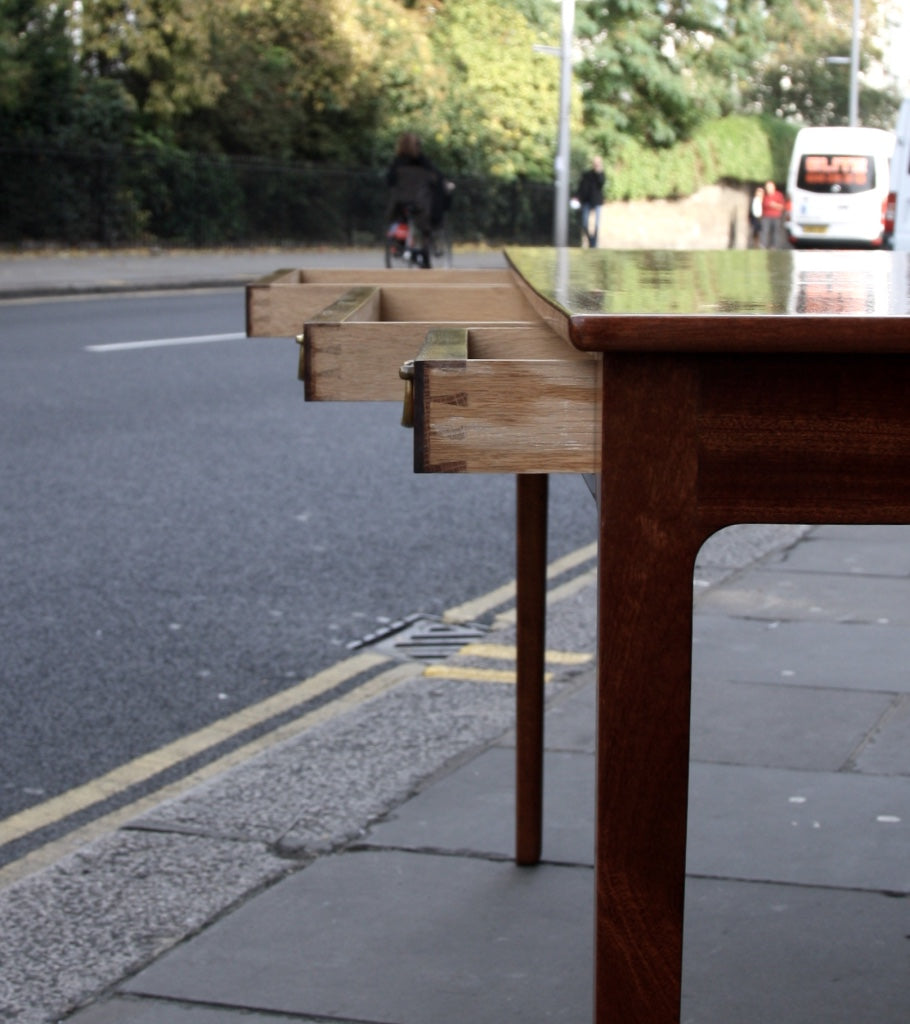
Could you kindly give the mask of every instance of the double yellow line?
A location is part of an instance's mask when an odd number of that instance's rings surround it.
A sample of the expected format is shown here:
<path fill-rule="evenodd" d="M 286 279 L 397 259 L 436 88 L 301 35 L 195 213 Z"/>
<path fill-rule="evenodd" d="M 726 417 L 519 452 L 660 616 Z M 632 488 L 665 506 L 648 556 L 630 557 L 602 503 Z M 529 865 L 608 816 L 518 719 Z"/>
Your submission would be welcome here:
<path fill-rule="evenodd" d="M 366 671 L 389 663 L 389 658 L 367 652 L 341 662 L 299 684 L 125 764 L 100 777 L 0 821 L 0 846 L 55 824 L 150 779 L 164 771 L 278 715 L 284 714 Z M 72 831 L 0 869 L 0 886 L 57 861 L 61 856 L 118 827 L 162 802 L 256 755 L 262 751 L 352 707 L 414 675 L 414 665 L 396 664 L 356 689 L 242 745 L 171 784 Z"/>
<path fill-rule="evenodd" d="M 0 886 L 57 861 L 64 854 L 142 814 L 158 804 L 323 721 L 336 716 L 415 675 L 414 663 L 394 663 L 389 656 L 363 651 L 275 695 L 221 719 L 160 748 L 136 758 L 91 781 L 0 821 L 0 847 L 60 822 L 130 789 L 263 723 L 292 712 L 357 676 L 376 673 L 360 686 L 240 746 L 173 783 L 94 820 L 0 869 Z M 471 621 L 515 598 L 515 582 L 444 613 L 445 621 Z M 514 683 L 515 671 L 454 665 L 435 665 L 425 668 L 423 675 L 489 682 Z M 547 577 L 553 579 L 593 559 L 596 547 L 592 544 L 550 564 Z M 468 644 L 458 654 L 484 659 L 515 661 L 515 648 L 485 644 Z M 564 599 L 593 581 L 593 568 L 549 592 L 549 601 Z M 547 660 L 554 664 L 580 664 L 590 659 L 589 653 L 547 652 Z M 514 610 L 497 618 L 497 625 L 506 625 L 514 616 Z"/>

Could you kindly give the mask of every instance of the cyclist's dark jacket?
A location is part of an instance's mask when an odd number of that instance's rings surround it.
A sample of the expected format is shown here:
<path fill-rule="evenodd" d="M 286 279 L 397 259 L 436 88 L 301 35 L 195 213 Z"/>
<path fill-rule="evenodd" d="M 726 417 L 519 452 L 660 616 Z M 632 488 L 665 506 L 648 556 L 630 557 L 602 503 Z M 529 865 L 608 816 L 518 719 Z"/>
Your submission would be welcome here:
<path fill-rule="evenodd" d="M 387 173 L 387 183 L 390 189 L 390 218 L 395 219 L 406 214 L 408 206 L 412 206 L 418 228 L 426 230 L 441 223 L 448 201 L 444 177 L 426 156 L 422 154 L 416 158 L 397 156 L 393 161 Z"/>

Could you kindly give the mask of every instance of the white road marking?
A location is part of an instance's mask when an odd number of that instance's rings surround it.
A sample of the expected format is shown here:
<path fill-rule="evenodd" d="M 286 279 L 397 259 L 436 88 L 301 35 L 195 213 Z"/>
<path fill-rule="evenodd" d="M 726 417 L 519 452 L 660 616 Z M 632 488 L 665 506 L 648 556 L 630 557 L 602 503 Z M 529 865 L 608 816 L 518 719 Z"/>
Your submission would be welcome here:
<path fill-rule="evenodd" d="M 142 340 L 85 346 L 86 351 L 96 353 L 102 353 L 140 349 L 221 342 L 245 339 L 247 335 L 241 332 L 230 333 Z"/>

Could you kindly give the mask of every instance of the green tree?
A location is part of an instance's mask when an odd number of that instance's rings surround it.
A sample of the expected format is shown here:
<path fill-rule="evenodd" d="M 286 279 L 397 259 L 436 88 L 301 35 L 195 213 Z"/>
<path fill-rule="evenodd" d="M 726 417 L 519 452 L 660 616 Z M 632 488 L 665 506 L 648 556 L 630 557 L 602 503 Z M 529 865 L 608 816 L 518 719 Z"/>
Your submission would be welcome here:
<path fill-rule="evenodd" d="M 338 105 L 334 84 L 345 79 L 350 62 L 342 44 L 333 38 L 331 17 L 326 5 L 316 0 L 268 0 L 255 4 L 242 0 L 222 0 L 218 19 L 211 27 L 214 42 L 212 63 L 223 85 L 223 92 L 202 121 L 212 132 L 218 147 L 230 153 L 290 158 L 311 149 L 319 153 L 318 137 L 330 129 Z"/>
<path fill-rule="evenodd" d="M 429 52 L 423 10 L 410 10 L 391 0 L 219 0 L 217 19 L 211 19 L 212 65 L 224 89 L 214 105 L 188 119 L 183 131 L 227 152 L 290 159 L 356 163 L 371 162 L 378 147 L 384 149 L 397 126 L 433 102 L 428 80 Z"/>
<path fill-rule="evenodd" d="M 0 138 L 7 140 L 31 140 L 53 135 L 69 120 L 69 107 L 76 80 L 72 43 L 67 31 L 67 7 L 49 0 L 1 0 L 0 5 Z"/>
<path fill-rule="evenodd" d="M 87 77 L 118 82 L 131 98 L 136 110 L 139 129 L 147 135 L 168 137 L 173 135 L 180 120 L 214 105 L 224 88 L 219 73 L 212 65 L 212 21 L 218 10 L 211 0 L 82 0 L 73 24 L 79 41 L 81 68 Z"/>
<path fill-rule="evenodd" d="M 629 135 L 646 144 L 664 147 L 689 137 L 699 124 L 737 110 L 750 65 L 761 51 L 764 6 L 759 0 L 730 0 L 722 5 L 710 0 L 675 0 L 658 6 L 646 0 L 586 0 L 578 5 L 578 38 L 583 57 L 575 70 L 582 83 L 585 126 L 607 146 L 620 135 Z"/>
<path fill-rule="evenodd" d="M 485 174 L 508 180 L 525 177 L 540 180 L 551 179 L 557 129 L 559 77 L 558 63 L 550 57 L 534 51 L 535 43 L 552 43 L 558 36 L 557 8 L 553 7 L 543 23 L 533 24 L 508 0 L 459 0 L 442 5 L 431 22 L 431 39 L 437 64 L 445 69 L 445 81 L 439 107 L 426 113 L 433 118 L 426 134 L 445 155 L 448 165 L 454 170 Z M 533 4 L 540 18 L 544 18 L 545 10 Z M 525 1 L 521 9 L 533 7 Z"/>
<path fill-rule="evenodd" d="M 389 159 L 399 132 L 413 130 L 430 138 L 434 113 L 442 101 L 447 69 L 435 59 L 430 38 L 435 9 L 427 2 L 402 5 L 395 0 L 341 0 L 337 28 L 347 40 L 356 59 L 353 70 L 352 92 L 356 100 L 359 117 L 356 125 L 355 150 L 362 163 L 381 164 Z"/>
<path fill-rule="evenodd" d="M 809 125 L 842 125 L 848 123 L 849 67 L 828 62 L 829 57 L 847 58 L 851 51 L 852 31 L 852 0 L 799 0 L 795 3 L 775 3 L 769 5 L 766 30 L 767 44 L 754 69 L 749 95 L 754 109 Z M 863 86 L 860 91 L 860 121 L 869 126 L 893 128 L 898 99 L 890 92 Z M 881 56 L 873 41 L 881 11 L 866 4 L 867 19 L 861 44 L 861 64 L 864 69 Z"/>
<path fill-rule="evenodd" d="M 7 143 L 32 144 L 51 142 L 58 146 L 78 149 L 90 145 L 117 143 L 130 135 L 133 112 L 131 100 L 116 81 L 86 77 L 79 72 L 73 29 L 73 13 L 70 5 L 44 0 L 0 0 L 0 138 Z"/>

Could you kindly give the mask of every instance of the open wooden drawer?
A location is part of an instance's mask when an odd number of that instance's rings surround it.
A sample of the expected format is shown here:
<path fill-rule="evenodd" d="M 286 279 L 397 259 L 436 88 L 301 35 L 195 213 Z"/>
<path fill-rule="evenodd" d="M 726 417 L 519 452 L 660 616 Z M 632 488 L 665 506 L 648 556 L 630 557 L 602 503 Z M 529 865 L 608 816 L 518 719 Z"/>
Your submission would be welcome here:
<path fill-rule="evenodd" d="M 413 407 L 415 470 L 421 472 L 596 473 L 600 458 L 601 379 L 598 356 L 580 352 L 543 323 L 509 327 L 478 326 L 430 330 L 417 357 L 401 369 L 410 393 L 405 400 L 407 418 Z"/>
<path fill-rule="evenodd" d="M 247 287 L 247 319 L 249 336 L 297 336 L 301 346 L 299 372 L 307 400 L 400 400 L 406 389 L 417 403 L 416 467 L 420 471 L 517 472 L 517 593 L 516 860 L 525 865 L 539 862 L 541 849 L 543 729 L 544 632 L 547 535 L 547 474 L 551 472 L 593 472 L 597 468 L 599 444 L 599 356 L 577 352 L 566 339 L 565 314 L 523 289 L 512 271 L 321 271 L 280 271 Z M 400 375 L 403 364 L 408 364 L 406 385 Z"/>
<path fill-rule="evenodd" d="M 476 270 L 347 269 L 282 269 L 249 284 L 246 289 L 247 335 L 251 337 L 286 337 L 298 335 L 302 330 L 303 324 L 335 301 L 350 287 L 357 285 L 382 285 L 395 284 L 425 287 L 447 284 L 509 285 L 514 279 L 508 269 Z"/>
<path fill-rule="evenodd" d="M 501 324 L 538 328 L 540 321 L 520 290 L 510 283 L 492 283 L 486 277 L 475 283 L 366 284 L 349 288 L 339 299 L 307 320 L 298 339 L 301 345 L 299 376 L 304 383 L 306 399 L 322 401 L 400 401 L 402 392 L 399 368 L 418 353 L 428 332 L 436 327 Z M 432 272 L 421 273 L 421 282 Z"/>

